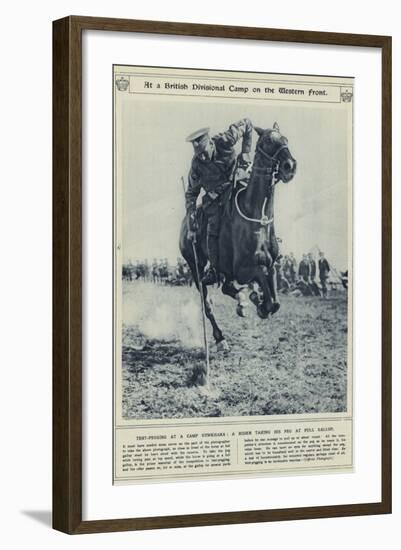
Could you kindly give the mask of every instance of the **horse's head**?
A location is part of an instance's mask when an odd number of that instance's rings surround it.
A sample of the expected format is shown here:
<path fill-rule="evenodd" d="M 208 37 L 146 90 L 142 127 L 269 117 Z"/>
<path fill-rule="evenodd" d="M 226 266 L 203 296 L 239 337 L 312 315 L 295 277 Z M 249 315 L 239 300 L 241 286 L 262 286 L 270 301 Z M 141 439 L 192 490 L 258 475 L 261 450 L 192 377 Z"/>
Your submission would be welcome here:
<path fill-rule="evenodd" d="M 264 129 L 257 127 L 253 127 L 259 136 L 256 148 L 256 154 L 260 154 L 265 160 L 268 166 L 273 166 L 277 171 L 277 181 L 282 180 L 285 184 L 292 180 L 296 172 L 297 162 L 292 155 L 288 147 L 288 141 L 286 137 L 281 134 L 277 122 L 275 122 L 272 129 Z"/>

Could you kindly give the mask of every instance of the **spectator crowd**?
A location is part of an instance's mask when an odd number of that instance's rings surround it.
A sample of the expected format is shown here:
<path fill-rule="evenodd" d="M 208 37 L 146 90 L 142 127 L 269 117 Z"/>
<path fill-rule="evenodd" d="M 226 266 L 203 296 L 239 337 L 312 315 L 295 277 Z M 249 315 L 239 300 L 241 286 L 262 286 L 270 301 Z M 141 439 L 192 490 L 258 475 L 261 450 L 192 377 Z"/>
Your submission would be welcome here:
<path fill-rule="evenodd" d="M 291 294 L 297 296 L 320 296 L 326 299 L 328 292 L 328 286 L 335 287 L 340 283 L 346 290 L 348 282 L 348 273 L 344 272 L 338 275 L 334 269 L 337 278 L 334 282 L 330 277 L 331 267 L 323 252 L 319 251 L 317 259 L 311 252 L 303 254 L 298 263 L 293 253 L 281 256 L 276 260 L 277 287 L 278 291 L 284 294 Z M 152 262 L 146 260 L 133 263 L 130 261 L 123 265 L 122 272 L 123 279 L 129 281 L 142 280 L 159 284 L 164 284 L 176 286 L 185 285 L 192 285 L 193 279 L 187 264 L 182 258 L 178 257 L 175 264 L 170 264 L 167 258 L 158 259 L 154 258 Z"/>
<path fill-rule="evenodd" d="M 328 289 L 327 282 L 329 278 L 331 268 L 328 261 L 325 257 L 324 253 L 320 251 L 317 263 L 312 253 L 304 254 L 298 265 L 293 253 L 279 257 L 276 263 L 277 281 L 277 287 L 279 292 L 307 296 L 318 296 L 327 297 Z"/>

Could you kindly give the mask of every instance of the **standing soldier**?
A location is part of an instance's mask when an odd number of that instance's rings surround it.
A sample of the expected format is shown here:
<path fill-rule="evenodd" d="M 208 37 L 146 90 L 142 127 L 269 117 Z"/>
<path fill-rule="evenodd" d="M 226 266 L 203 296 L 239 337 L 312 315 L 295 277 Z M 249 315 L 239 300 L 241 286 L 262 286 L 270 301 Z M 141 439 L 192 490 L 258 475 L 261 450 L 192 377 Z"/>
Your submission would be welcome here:
<path fill-rule="evenodd" d="M 279 255 L 275 263 L 276 272 L 277 280 L 277 290 L 283 293 L 287 293 L 290 287 L 290 285 L 285 273 L 285 264 L 287 256 L 283 257 Z"/>
<path fill-rule="evenodd" d="M 286 279 L 290 285 L 294 283 L 292 270 L 293 272 L 293 266 L 291 261 L 288 255 L 285 255 L 283 259 L 282 265 L 282 269 L 283 275 Z"/>
<path fill-rule="evenodd" d="M 157 283 L 158 282 L 159 270 L 158 263 L 156 258 L 154 258 L 152 264 L 152 269 L 151 271 L 152 275 L 152 279 L 153 283 Z"/>
<path fill-rule="evenodd" d="M 291 268 L 291 274 L 290 279 L 293 284 L 297 283 L 296 282 L 297 276 L 297 262 L 296 260 L 293 252 L 291 252 L 289 256 L 289 260 Z"/>
<path fill-rule="evenodd" d="M 167 281 L 169 277 L 169 266 L 167 258 L 163 258 L 161 262 L 159 273 L 160 273 L 161 281 L 161 282 L 165 284 Z"/>
<path fill-rule="evenodd" d="M 327 285 L 326 283 L 329 276 L 330 268 L 330 266 L 327 260 L 324 255 L 324 252 L 320 251 L 319 254 L 318 266 L 319 268 L 319 277 L 321 284 L 323 297 L 326 298 L 327 296 Z"/>
<path fill-rule="evenodd" d="M 128 278 L 129 281 L 132 281 L 132 276 L 134 271 L 134 267 L 132 263 L 131 258 L 128 262 L 127 270 Z"/>
<path fill-rule="evenodd" d="M 184 263 L 182 259 L 183 258 L 177 257 L 177 262 L 175 272 L 176 279 L 179 285 L 180 284 L 184 284 L 185 282 L 185 276 Z"/>
<path fill-rule="evenodd" d="M 319 296 L 320 296 L 320 291 L 316 282 L 316 262 L 313 257 L 312 253 L 308 253 L 308 258 L 310 266 L 310 286 L 312 291 L 314 295 Z"/>
<path fill-rule="evenodd" d="M 299 264 L 298 272 L 298 276 L 308 285 L 309 283 L 310 269 L 310 265 L 308 261 L 307 256 L 306 254 L 302 254 L 302 259 Z"/>
<path fill-rule="evenodd" d="M 310 281 L 310 265 L 306 254 L 302 254 L 302 259 L 299 264 L 298 271 L 299 280 L 296 285 L 301 292 L 303 296 L 310 296 L 312 293 L 309 283 Z"/>
<path fill-rule="evenodd" d="M 143 278 L 146 282 L 147 281 L 149 280 L 150 268 L 149 263 L 147 259 L 145 259 L 142 269 L 143 274 Z"/>
<path fill-rule="evenodd" d="M 206 193 L 202 200 L 202 207 L 207 218 L 207 246 L 209 262 L 209 267 L 201 281 L 207 285 L 216 283 L 219 279 L 218 258 L 219 260 L 218 240 L 222 211 L 223 198 L 228 195 L 232 185 L 233 175 L 237 160 L 235 145 L 242 137 L 242 151 L 239 158 L 239 167 L 246 169 L 250 163 L 249 155 L 252 143 L 252 124 L 249 119 L 245 118 L 235 123 L 231 124 L 227 131 L 210 137 L 208 128 L 204 128 L 195 132 L 187 137 L 186 141 L 192 143 L 194 150 L 194 154 L 188 179 L 188 188 L 186 192 L 186 207 L 189 214 L 189 237 L 194 239 L 196 227 L 195 213 L 197 199 L 202 188 Z"/>

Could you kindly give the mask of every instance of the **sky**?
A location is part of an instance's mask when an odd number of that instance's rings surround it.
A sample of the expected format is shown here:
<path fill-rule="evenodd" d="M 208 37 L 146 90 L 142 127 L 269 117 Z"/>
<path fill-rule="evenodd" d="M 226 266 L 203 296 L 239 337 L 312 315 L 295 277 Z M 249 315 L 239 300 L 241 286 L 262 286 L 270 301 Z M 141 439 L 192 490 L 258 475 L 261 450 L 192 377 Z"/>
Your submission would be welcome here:
<path fill-rule="evenodd" d="M 179 231 L 184 212 L 184 194 L 181 177 L 187 178 L 193 153 L 191 144 L 185 141 L 186 136 L 201 127 L 210 126 L 212 134 L 226 130 L 231 123 L 245 117 L 250 118 L 254 125 L 270 129 L 277 120 L 282 134 L 288 138 L 290 151 L 297 160 L 297 173 L 291 183 L 277 185 L 275 197 L 275 232 L 282 240 L 281 253 L 294 252 L 296 257 L 317 247 L 324 251 L 326 256 L 337 269 L 347 269 L 349 178 L 349 165 L 351 150 L 351 136 L 347 130 L 348 125 L 347 112 L 343 104 L 331 104 L 246 101 L 242 99 L 197 99 L 185 97 L 140 96 L 125 94 L 121 96 L 121 116 L 118 120 L 117 145 L 119 192 L 122 204 L 121 219 L 123 262 L 166 257 L 173 263 L 179 255 L 178 244 Z M 252 153 L 258 136 L 254 131 Z"/>

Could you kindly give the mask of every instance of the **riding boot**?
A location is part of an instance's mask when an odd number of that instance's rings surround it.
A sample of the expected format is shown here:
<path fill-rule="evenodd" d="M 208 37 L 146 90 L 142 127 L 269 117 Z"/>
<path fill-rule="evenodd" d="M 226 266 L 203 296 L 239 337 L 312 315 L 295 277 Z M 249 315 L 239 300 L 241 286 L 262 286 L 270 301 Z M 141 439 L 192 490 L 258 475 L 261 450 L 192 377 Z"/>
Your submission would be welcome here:
<path fill-rule="evenodd" d="M 207 245 L 209 261 L 209 267 L 202 279 L 202 283 L 206 285 L 211 285 L 219 282 L 219 272 L 218 263 L 219 249 L 218 236 L 209 234 L 207 237 Z"/>

